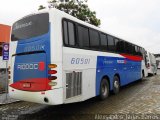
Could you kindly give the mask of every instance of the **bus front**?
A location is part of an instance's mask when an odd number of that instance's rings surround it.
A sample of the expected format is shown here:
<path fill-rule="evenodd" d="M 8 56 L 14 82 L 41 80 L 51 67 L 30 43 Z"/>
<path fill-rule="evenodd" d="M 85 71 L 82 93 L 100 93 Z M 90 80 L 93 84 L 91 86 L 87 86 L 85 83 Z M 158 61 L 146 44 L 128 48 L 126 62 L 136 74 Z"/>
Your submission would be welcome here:
<path fill-rule="evenodd" d="M 51 24 L 49 18 L 49 13 L 40 13 L 38 14 L 33 14 L 25 17 L 19 20 L 13 24 L 12 29 L 10 48 L 10 54 L 11 58 L 10 61 L 9 89 L 9 93 L 11 97 L 16 99 L 33 102 L 45 104 L 52 104 L 50 105 L 62 104 L 63 100 L 63 95 L 62 97 L 63 90 L 58 88 L 57 83 L 58 85 L 57 78 L 57 73 L 58 65 L 56 64 L 52 64 L 51 61 Z"/>

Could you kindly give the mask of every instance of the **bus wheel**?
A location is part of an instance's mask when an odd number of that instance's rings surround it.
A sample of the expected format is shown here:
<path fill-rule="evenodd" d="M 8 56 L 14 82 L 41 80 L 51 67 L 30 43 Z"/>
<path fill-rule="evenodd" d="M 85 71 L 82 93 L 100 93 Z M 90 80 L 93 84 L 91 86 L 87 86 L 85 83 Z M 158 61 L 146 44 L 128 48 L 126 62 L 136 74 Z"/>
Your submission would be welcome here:
<path fill-rule="evenodd" d="M 105 78 L 103 78 L 100 85 L 100 99 L 103 100 L 109 96 L 109 83 L 107 79 Z"/>
<path fill-rule="evenodd" d="M 114 76 L 113 85 L 113 92 L 114 94 L 118 94 L 120 90 L 120 81 L 118 76 Z"/>
<path fill-rule="evenodd" d="M 144 70 L 142 72 L 142 79 L 145 77 Z"/>

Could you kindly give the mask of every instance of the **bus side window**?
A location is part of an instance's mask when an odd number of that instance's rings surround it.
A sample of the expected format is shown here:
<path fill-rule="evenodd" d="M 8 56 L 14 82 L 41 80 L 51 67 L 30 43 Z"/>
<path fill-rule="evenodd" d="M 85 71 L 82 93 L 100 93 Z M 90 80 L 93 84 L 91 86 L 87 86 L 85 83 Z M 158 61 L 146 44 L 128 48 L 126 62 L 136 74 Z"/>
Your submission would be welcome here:
<path fill-rule="evenodd" d="M 107 38 L 105 34 L 101 33 L 100 35 L 101 41 L 101 45 L 100 49 L 106 51 L 107 51 Z"/>
<path fill-rule="evenodd" d="M 116 38 L 115 39 L 115 50 L 118 54 L 120 51 L 119 52 L 120 47 L 119 49 L 120 45 L 119 47 L 120 40 Z"/>
<path fill-rule="evenodd" d="M 125 42 L 125 53 L 130 54 L 130 46 L 128 42 Z"/>
<path fill-rule="evenodd" d="M 138 55 L 138 46 L 135 46 L 135 55 Z"/>
<path fill-rule="evenodd" d="M 131 50 L 131 54 L 134 55 L 135 55 L 135 48 L 133 44 L 130 44 Z"/>
<path fill-rule="evenodd" d="M 99 49 L 100 42 L 99 44 L 100 41 L 99 38 L 99 33 L 96 31 L 91 29 L 89 30 L 90 36 L 90 45 L 91 49 Z"/>
<path fill-rule="evenodd" d="M 137 49 L 138 52 L 137 53 L 138 56 L 141 56 L 141 51 L 139 46 Z"/>
<path fill-rule="evenodd" d="M 68 26 L 66 21 L 64 21 L 63 24 L 63 32 L 64 40 L 64 44 L 67 45 L 69 44 L 68 37 Z"/>
<path fill-rule="evenodd" d="M 109 35 L 107 35 L 108 41 L 108 50 L 112 52 L 115 52 L 115 43 L 113 37 Z"/>
<path fill-rule="evenodd" d="M 119 42 L 117 44 L 117 51 L 120 53 L 125 53 L 125 42 L 123 40 L 119 40 Z"/>
<path fill-rule="evenodd" d="M 75 46 L 75 25 L 71 22 L 64 21 L 63 24 L 63 29 L 64 41 L 65 45 L 74 46 Z"/>
<path fill-rule="evenodd" d="M 75 27 L 73 23 L 69 22 L 68 23 L 68 31 L 69 41 L 69 45 L 74 46 L 75 46 Z"/>
<path fill-rule="evenodd" d="M 143 50 L 140 46 L 140 56 L 143 56 Z"/>
<path fill-rule="evenodd" d="M 80 26 L 78 26 L 78 33 L 79 47 L 82 48 L 89 48 L 89 32 L 88 28 Z"/>

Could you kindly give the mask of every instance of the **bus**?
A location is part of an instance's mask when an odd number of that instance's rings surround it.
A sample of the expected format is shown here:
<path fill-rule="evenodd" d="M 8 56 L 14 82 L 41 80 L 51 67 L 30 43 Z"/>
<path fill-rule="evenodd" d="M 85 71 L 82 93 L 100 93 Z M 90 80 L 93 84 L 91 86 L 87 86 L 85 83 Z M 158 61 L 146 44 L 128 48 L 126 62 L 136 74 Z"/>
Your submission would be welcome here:
<path fill-rule="evenodd" d="M 146 76 L 146 67 L 144 57 L 145 49 L 139 46 L 126 41 L 120 38 L 110 34 L 104 31 L 99 28 L 82 21 L 74 17 L 56 9 L 49 9 L 51 10 L 46 10 L 26 16 L 14 23 L 12 27 L 11 41 L 10 46 L 11 47 L 10 56 L 11 60 L 9 68 L 9 93 L 11 97 L 16 99 L 50 105 L 55 105 L 71 103 L 83 101 L 98 96 L 103 100 L 108 97 L 109 94 L 112 90 L 116 95 L 119 91 L 121 86 L 123 86 L 140 79 Z"/>
<path fill-rule="evenodd" d="M 147 59 L 148 57 L 147 61 L 148 75 L 148 76 L 151 75 L 156 75 L 157 73 L 157 64 L 156 59 L 154 55 L 155 54 L 149 53 L 151 52 L 146 52 L 147 54 Z"/>
<path fill-rule="evenodd" d="M 157 69 L 160 69 L 160 54 L 154 54 L 155 58 L 156 57 Z"/>
<path fill-rule="evenodd" d="M 160 58 L 156 58 L 157 69 L 160 69 Z"/>

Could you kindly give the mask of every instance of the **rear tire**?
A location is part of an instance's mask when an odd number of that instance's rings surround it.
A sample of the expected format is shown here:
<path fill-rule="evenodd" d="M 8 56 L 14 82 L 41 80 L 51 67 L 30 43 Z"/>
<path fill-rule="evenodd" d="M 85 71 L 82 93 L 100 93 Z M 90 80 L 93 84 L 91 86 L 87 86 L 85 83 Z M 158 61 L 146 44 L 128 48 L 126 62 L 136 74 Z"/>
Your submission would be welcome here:
<path fill-rule="evenodd" d="M 99 96 L 101 100 L 102 100 L 106 99 L 109 95 L 109 83 L 107 79 L 105 78 L 103 78 L 100 85 L 100 96 Z"/>
<path fill-rule="evenodd" d="M 142 78 L 143 80 L 145 76 L 144 71 L 143 69 L 142 74 Z"/>
<path fill-rule="evenodd" d="M 120 90 L 120 81 L 118 76 L 114 76 L 113 83 L 113 92 L 114 94 L 118 94 Z"/>

